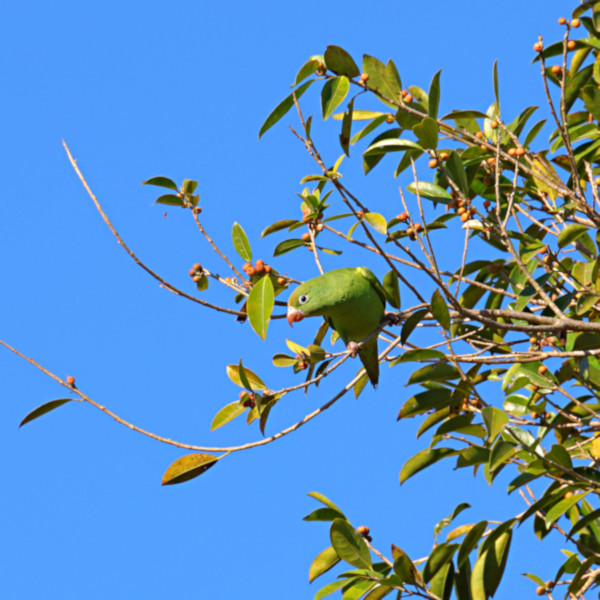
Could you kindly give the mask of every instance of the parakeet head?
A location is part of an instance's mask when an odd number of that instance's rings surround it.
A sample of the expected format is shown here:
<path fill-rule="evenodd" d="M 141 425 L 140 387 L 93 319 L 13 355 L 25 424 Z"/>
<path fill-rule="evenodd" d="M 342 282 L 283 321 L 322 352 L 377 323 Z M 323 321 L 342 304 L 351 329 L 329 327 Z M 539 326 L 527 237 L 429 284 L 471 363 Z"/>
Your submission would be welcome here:
<path fill-rule="evenodd" d="M 288 301 L 287 320 L 290 325 L 303 319 L 304 317 L 318 315 L 320 310 L 324 308 L 324 291 L 321 286 L 314 284 L 317 278 L 307 281 L 294 290 Z"/>

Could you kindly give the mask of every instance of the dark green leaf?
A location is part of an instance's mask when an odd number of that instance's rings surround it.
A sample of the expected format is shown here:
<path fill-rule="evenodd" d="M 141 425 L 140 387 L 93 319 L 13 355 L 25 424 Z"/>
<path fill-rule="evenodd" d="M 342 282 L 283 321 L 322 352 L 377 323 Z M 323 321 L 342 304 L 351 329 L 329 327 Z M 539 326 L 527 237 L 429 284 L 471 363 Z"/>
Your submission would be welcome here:
<path fill-rule="evenodd" d="M 488 521 L 481 521 L 474 526 L 466 535 L 460 546 L 459 552 L 457 558 L 457 564 L 460 568 L 468 558 L 470 554 L 477 546 L 481 538 L 487 527 Z"/>
<path fill-rule="evenodd" d="M 423 578 L 425 582 L 429 582 L 432 578 L 445 564 L 451 560 L 454 554 L 459 547 L 459 544 L 452 544 L 442 543 L 435 547 L 431 553 L 425 566 L 423 572 Z"/>
<path fill-rule="evenodd" d="M 316 71 L 319 67 L 319 63 L 323 61 L 316 60 L 315 58 L 312 58 L 304 64 L 297 73 L 294 83 L 296 85 Z"/>
<path fill-rule="evenodd" d="M 401 343 L 404 344 L 412 332 L 417 326 L 422 319 L 428 314 L 429 310 L 427 309 L 422 309 L 417 311 L 407 318 L 402 328 L 401 333 Z"/>
<path fill-rule="evenodd" d="M 408 399 L 404 404 L 399 412 L 398 419 L 407 418 L 425 412 L 434 408 L 438 410 L 454 403 L 451 391 L 449 389 L 442 388 L 423 391 Z"/>
<path fill-rule="evenodd" d="M 404 464 L 400 473 L 400 482 L 401 484 L 416 473 L 426 468 L 444 458 L 450 456 L 457 454 L 457 451 L 451 448 L 445 448 L 428 448 L 415 455 Z"/>
<path fill-rule="evenodd" d="M 285 115 L 294 104 L 294 95 L 298 100 L 313 82 L 313 79 L 303 84 L 283 100 L 270 114 L 262 126 L 259 133 L 259 138 Z"/>
<path fill-rule="evenodd" d="M 360 73 L 358 67 L 348 52 L 339 46 L 331 45 L 327 47 L 324 56 L 326 65 L 328 69 L 339 75 L 343 75 L 352 78 L 358 76 Z"/>
<path fill-rule="evenodd" d="M 287 228 L 300 222 L 300 221 L 293 219 L 284 220 L 278 221 L 269 226 L 263 230 L 261 234 L 261 238 L 262 238 L 270 234 Z"/>
<path fill-rule="evenodd" d="M 73 401 L 73 399 L 67 399 L 59 399 L 50 401 L 43 404 L 38 407 L 29 413 L 27 415 L 21 422 L 19 426 L 20 427 L 32 421 L 57 408 L 68 402 Z"/>
<path fill-rule="evenodd" d="M 157 176 L 142 182 L 142 185 L 152 185 L 174 190 L 174 191 L 178 191 L 178 188 L 175 182 L 170 179 L 166 177 L 161 176 Z"/>
<path fill-rule="evenodd" d="M 438 71 L 434 76 L 430 85 L 429 92 L 429 101 L 428 112 L 429 116 L 433 119 L 437 119 L 438 113 L 439 104 L 440 96 L 440 79 L 441 71 Z M 436 128 L 437 131 L 437 125 Z"/>
<path fill-rule="evenodd" d="M 446 301 L 438 289 L 436 289 L 433 294 L 430 304 L 432 313 L 434 317 L 445 330 L 449 330 L 450 326 L 450 317 Z"/>
<path fill-rule="evenodd" d="M 183 207 L 185 204 L 184 200 L 179 196 L 170 194 L 166 194 L 159 197 L 155 200 L 155 203 L 174 206 L 178 206 Z"/>
<path fill-rule="evenodd" d="M 295 249 L 307 245 L 300 239 L 289 239 L 281 242 L 276 246 L 273 252 L 273 256 L 279 256 Z"/>

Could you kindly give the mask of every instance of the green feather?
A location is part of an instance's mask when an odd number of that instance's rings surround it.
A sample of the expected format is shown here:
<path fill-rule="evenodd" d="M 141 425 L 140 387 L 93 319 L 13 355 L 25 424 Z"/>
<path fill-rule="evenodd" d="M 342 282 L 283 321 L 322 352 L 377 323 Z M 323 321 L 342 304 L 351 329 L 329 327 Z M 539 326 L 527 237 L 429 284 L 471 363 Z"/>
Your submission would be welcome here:
<path fill-rule="evenodd" d="M 335 269 L 319 277 L 306 281 L 294 290 L 288 301 L 288 306 L 302 311 L 306 317 L 322 316 L 339 334 L 345 344 L 352 342 L 361 342 L 380 325 L 385 311 L 385 297 L 382 285 L 373 273 L 365 267 Z M 373 385 L 377 386 L 379 374 L 377 335 L 375 335 L 359 349 L 359 356 Z"/>

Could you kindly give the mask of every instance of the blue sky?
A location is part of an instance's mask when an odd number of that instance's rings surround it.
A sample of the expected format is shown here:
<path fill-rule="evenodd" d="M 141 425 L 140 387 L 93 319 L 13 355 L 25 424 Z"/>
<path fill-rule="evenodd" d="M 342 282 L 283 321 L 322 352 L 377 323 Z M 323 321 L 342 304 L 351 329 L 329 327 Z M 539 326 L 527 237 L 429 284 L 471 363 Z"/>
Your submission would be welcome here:
<path fill-rule="evenodd" d="M 235 219 L 245 227 L 258 257 L 303 279 L 318 274 L 305 253 L 271 259 L 276 236 L 258 240 L 261 229 L 275 220 L 298 217 L 299 179 L 316 169 L 289 130 L 290 116 L 258 141 L 257 133 L 266 116 L 285 95 L 302 62 L 331 44 L 341 45 L 358 58 L 364 53 L 395 61 L 405 84 L 427 87 L 434 73 L 443 68 L 441 109 L 487 108 L 493 100 L 491 65 L 498 58 L 504 115 L 514 116 L 525 106 L 543 103 L 538 67 L 529 63 L 538 32 L 552 40 L 562 32 L 555 20 L 566 13 L 564 2 L 524 3 L 432 2 L 426 11 L 413 2 L 206 3 L 108 2 L 96 6 L 76 2 L 14 3 L 3 10 L 3 200 L 0 204 L 3 338 L 59 375 L 75 375 L 80 389 L 127 419 L 167 437 L 198 444 L 231 444 L 258 439 L 258 429 L 238 422 L 210 434 L 212 415 L 239 393 L 226 376 L 225 365 L 243 358 L 274 387 L 290 383 L 290 373 L 271 367 L 271 355 L 285 350 L 285 337 L 307 344 L 317 324 L 304 322 L 291 331 L 283 320 L 272 324 L 267 342 L 226 316 L 206 311 L 163 290 L 127 257 L 102 222 L 67 161 L 60 141 L 65 138 L 92 188 L 122 236 L 149 266 L 193 294 L 187 271 L 195 261 L 226 273 L 181 210 L 153 206 L 154 193 L 139 183 L 154 175 L 198 179 L 205 226 L 232 256 L 230 229 Z M 467 472 L 452 472 L 450 463 L 441 465 L 399 487 L 398 474 L 403 462 L 427 443 L 414 437 L 418 422 L 395 422 L 399 407 L 411 393 L 403 384 L 408 371 L 384 370 L 379 391 L 366 390 L 357 402 L 349 397 L 299 431 L 272 445 L 233 456 L 192 483 L 162 489 L 161 474 L 182 452 L 132 433 L 89 407 L 71 403 L 18 431 L 17 425 L 29 409 L 65 394 L 56 384 L 4 350 L 0 353 L 3 504 L 0 587 L 5 598 L 239 598 L 311 598 L 317 589 L 306 577 L 312 558 L 328 544 L 327 525 L 301 522 L 317 504 L 305 495 L 316 489 L 338 503 L 355 524 L 369 524 L 376 545 L 387 551 L 391 541 L 417 559 L 430 551 L 433 525 L 464 500 L 473 505 L 460 522 L 506 518 L 522 508 L 519 497 L 508 497 L 502 484 L 493 489 Z M 374 209 L 392 215 L 400 211 L 396 182 L 387 163 L 364 178 L 358 150 L 344 164 L 345 182 Z M 519 572 L 538 572 L 558 557 L 552 543 L 540 545 L 526 524 L 518 533 L 499 598 L 510 598 L 527 584 Z M 291 395 L 272 416 L 268 433 L 284 428 L 331 397 L 343 381 L 339 377 L 311 396 Z M 315 127 L 323 152 L 334 162 L 340 153 L 336 133 L 328 123 Z M 352 264 L 353 254 L 325 261 L 326 269 Z M 319 116 L 316 92 L 305 95 L 307 110 Z"/>

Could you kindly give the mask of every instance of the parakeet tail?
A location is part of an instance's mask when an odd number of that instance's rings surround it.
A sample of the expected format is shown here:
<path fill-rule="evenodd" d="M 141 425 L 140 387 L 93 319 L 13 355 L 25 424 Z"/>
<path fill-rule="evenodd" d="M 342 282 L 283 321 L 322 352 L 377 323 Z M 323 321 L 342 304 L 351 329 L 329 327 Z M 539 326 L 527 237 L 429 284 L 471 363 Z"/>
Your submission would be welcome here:
<path fill-rule="evenodd" d="M 377 336 L 375 336 L 367 342 L 359 351 L 359 356 L 364 366 L 368 376 L 373 386 L 376 387 L 378 383 L 379 377 L 378 349 L 377 346 Z"/>

